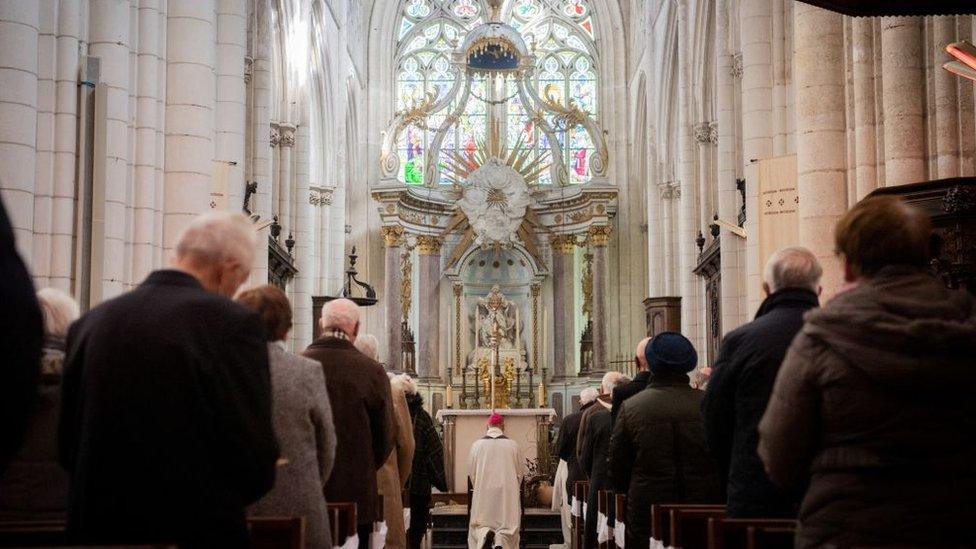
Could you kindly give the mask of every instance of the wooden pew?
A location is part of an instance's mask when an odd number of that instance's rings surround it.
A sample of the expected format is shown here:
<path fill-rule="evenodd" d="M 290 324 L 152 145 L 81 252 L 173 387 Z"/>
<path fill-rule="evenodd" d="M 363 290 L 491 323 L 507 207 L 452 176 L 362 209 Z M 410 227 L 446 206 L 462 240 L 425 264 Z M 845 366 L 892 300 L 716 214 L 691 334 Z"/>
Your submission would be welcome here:
<path fill-rule="evenodd" d="M 305 521 L 304 517 L 247 517 L 247 527 L 250 540 L 250 548 L 255 549 L 304 549 Z"/>
<path fill-rule="evenodd" d="M 651 509 L 651 537 L 667 545 L 693 547 L 704 547 L 707 543 L 708 519 L 725 517 L 725 505 L 699 504 L 652 504 Z"/>
<path fill-rule="evenodd" d="M 581 549 L 585 546 L 584 538 L 585 534 L 584 527 L 584 518 L 585 514 L 583 510 L 583 505 L 587 498 L 589 485 L 588 481 L 575 481 L 573 487 L 573 495 L 578 501 L 580 516 L 572 516 L 573 545 L 574 549 Z"/>
<path fill-rule="evenodd" d="M 338 547 L 342 545 L 348 537 L 355 535 L 357 532 L 357 508 L 356 503 L 350 502 L 329 502 L 327 508 L 331 529 L 330 536 L 333 547 Z"/>
<path fill-rule="evenodd" d="M 597 495 L 598 495 L 597 507 L 598 513 L 597 517 L 599 522 L 599 512 L 603 514 L 603 515 L 608 517 L 608 523 L 614 515 L 611 511 L 611 506 L 613 503 L 613 498 L 614 494 L 610 491 L 604 490 L 600 490 Z M 600 549 L 613 549 L 614 545 L 614 541 L 612 540 L 598 544 Z M 609 525 L 612 530 L 612 524 Z"/>
<path fill-rule="evenodd" d="M 793 547 L 797 521 L 789 519 L 746 519 L 712 518 L 708 522 L 708 549 L 789 549 Z"/>
<path fill-rule="evenodd" d="M 615 522 L 621 524 L 625 524 L 627 513 L 627 496 L 624 494 L 615 494 Z M 624 540 L 615 538 L 615 545 L 618 547 L 624 547 Z M 619 532 L 620 528 L 615 528 L 616 532 Z"/>
<path fill-rule="evenodd" d="M 67 545 L 66 530 L 66 523 L 62 520 L 45 520 L 43 521 L 24 521 L 0 522 L 0 547 L 38 547 Z"/>

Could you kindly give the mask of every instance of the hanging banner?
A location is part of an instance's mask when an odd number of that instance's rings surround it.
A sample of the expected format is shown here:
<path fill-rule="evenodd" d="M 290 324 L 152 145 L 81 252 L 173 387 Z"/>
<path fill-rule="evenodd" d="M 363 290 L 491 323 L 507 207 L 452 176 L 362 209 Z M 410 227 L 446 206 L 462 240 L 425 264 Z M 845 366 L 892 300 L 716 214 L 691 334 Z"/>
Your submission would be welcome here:
<path fill-rule="evenodd" d="M 799 241 L 797 176 L 796 155 L 790 155 L 758 160 L 759 204 L 758 228 L 759 236 L 759 272 L 762 273 L 765 263 L 774 252 L 784 247 L 797 245 Z"/>

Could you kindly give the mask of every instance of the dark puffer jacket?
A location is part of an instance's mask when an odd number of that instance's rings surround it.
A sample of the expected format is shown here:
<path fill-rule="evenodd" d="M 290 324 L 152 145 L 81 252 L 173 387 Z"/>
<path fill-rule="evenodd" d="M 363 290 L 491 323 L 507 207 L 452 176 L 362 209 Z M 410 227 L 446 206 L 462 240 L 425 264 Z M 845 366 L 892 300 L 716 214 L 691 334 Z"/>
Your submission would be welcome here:
<path fill-rule="evenodd" d="M 690 387 L 688 375 L 681 374 L 667 377 L 652 376 L 645 390 L 625 401 L 614 425 L 610 444 L 609 465 L 614 484 L 620 491 L 626 486 L 628 497 L 626 528 L 628 547 L 635 543 L 646 544 L 650 536 L 650 505 L 654 503 L 720 503 L 721 495 L 712 459 L 707 449 L 700 407 L 703 393 Z"/>
<path fill-rule="evenodd" d="M 806 325 L 793 342 L 778 375 L 767 410 L 760 424 L 759 452 L 773 481 L 790 487 L 810 482 L 800 508 L 796 547 L 851 546 L 972 546 L 976 511 L 973 499 L 976 488 L 976 382 L 976 303 L 971 295 L 946 289 L 939 280 L 916 270 L 889 267 L 858 287 L 836 297 L 822 309 L 808 313 Z"/>
<path fill-rule="evenodd" d="M 731 332 L 724 338 L 721 350 L 708 383 L 702 409 L 710 448 L 717 463 L 720 480 L 727 489 L 727 514 L 731 517 L 795 517 L 798 497 L 775 486 L 767 476 L 757 452 L 759 422 L 766 408 L 777 373 L 792 340 L 802 327 L 804 313 L 818 305 L 817 295 L 808 289 L 784 289 L 774 293 L 763 302 L 755 320 Z"/>
<path fill-rule="evenodd" d="M 432 418 L 423 407 L 423 397 L 415 392 L 406 396 L 414 431 L 415 447 L 411 476 L 408 484 L 411 495 L 430 497 L 432 486 L 443 492 L 447 492 L 443 453 L 443 445 Z"/>

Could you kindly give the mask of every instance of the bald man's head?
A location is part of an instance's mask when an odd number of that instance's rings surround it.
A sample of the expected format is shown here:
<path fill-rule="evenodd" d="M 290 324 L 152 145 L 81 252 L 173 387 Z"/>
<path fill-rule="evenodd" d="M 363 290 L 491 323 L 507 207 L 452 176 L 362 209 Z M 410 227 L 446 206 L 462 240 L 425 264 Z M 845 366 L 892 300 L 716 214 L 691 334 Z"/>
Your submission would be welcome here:
<path fill-rule="evenodd" d="M 339 331 L 344 333 L 351 342 L 355 342 L 357 336 L 359 331 L 359 307 L 352 301 L 348 299 L 342 298 L 327 302 L 323 307 L 320 321 L 320 325 L 323 332 Z"/>
<path fill-rule="evenodd" d="M 647 358 L 645 353 L 647 345 L 651 338 L 647 337 L 639 341 L 636 348 L 635 357 L 636 364 L 639 371 L 646 371 L 648 368 Z"/>

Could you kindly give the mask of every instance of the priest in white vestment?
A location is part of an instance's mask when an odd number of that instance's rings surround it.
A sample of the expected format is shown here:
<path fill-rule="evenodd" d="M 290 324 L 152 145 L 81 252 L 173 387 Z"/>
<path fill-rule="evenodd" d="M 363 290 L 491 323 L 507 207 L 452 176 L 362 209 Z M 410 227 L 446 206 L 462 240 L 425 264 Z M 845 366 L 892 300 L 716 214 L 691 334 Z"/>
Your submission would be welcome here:
<path fill-rule="evenodd" d="M 469 549 L 481 549 L 489 532 L 494 532 L 493 548 L 500 546 L 505 549 L 518 549 L 521 510 L 520 493 L 521 478 L 526 474 L 526 467 L 517 443 L 504 435 L 504 417 L 498 414 L 492 414 L 486 436 L 474 442 L 469 455 L 468 471 L 473 487 L 471 504 L 468 541 Z"/>

